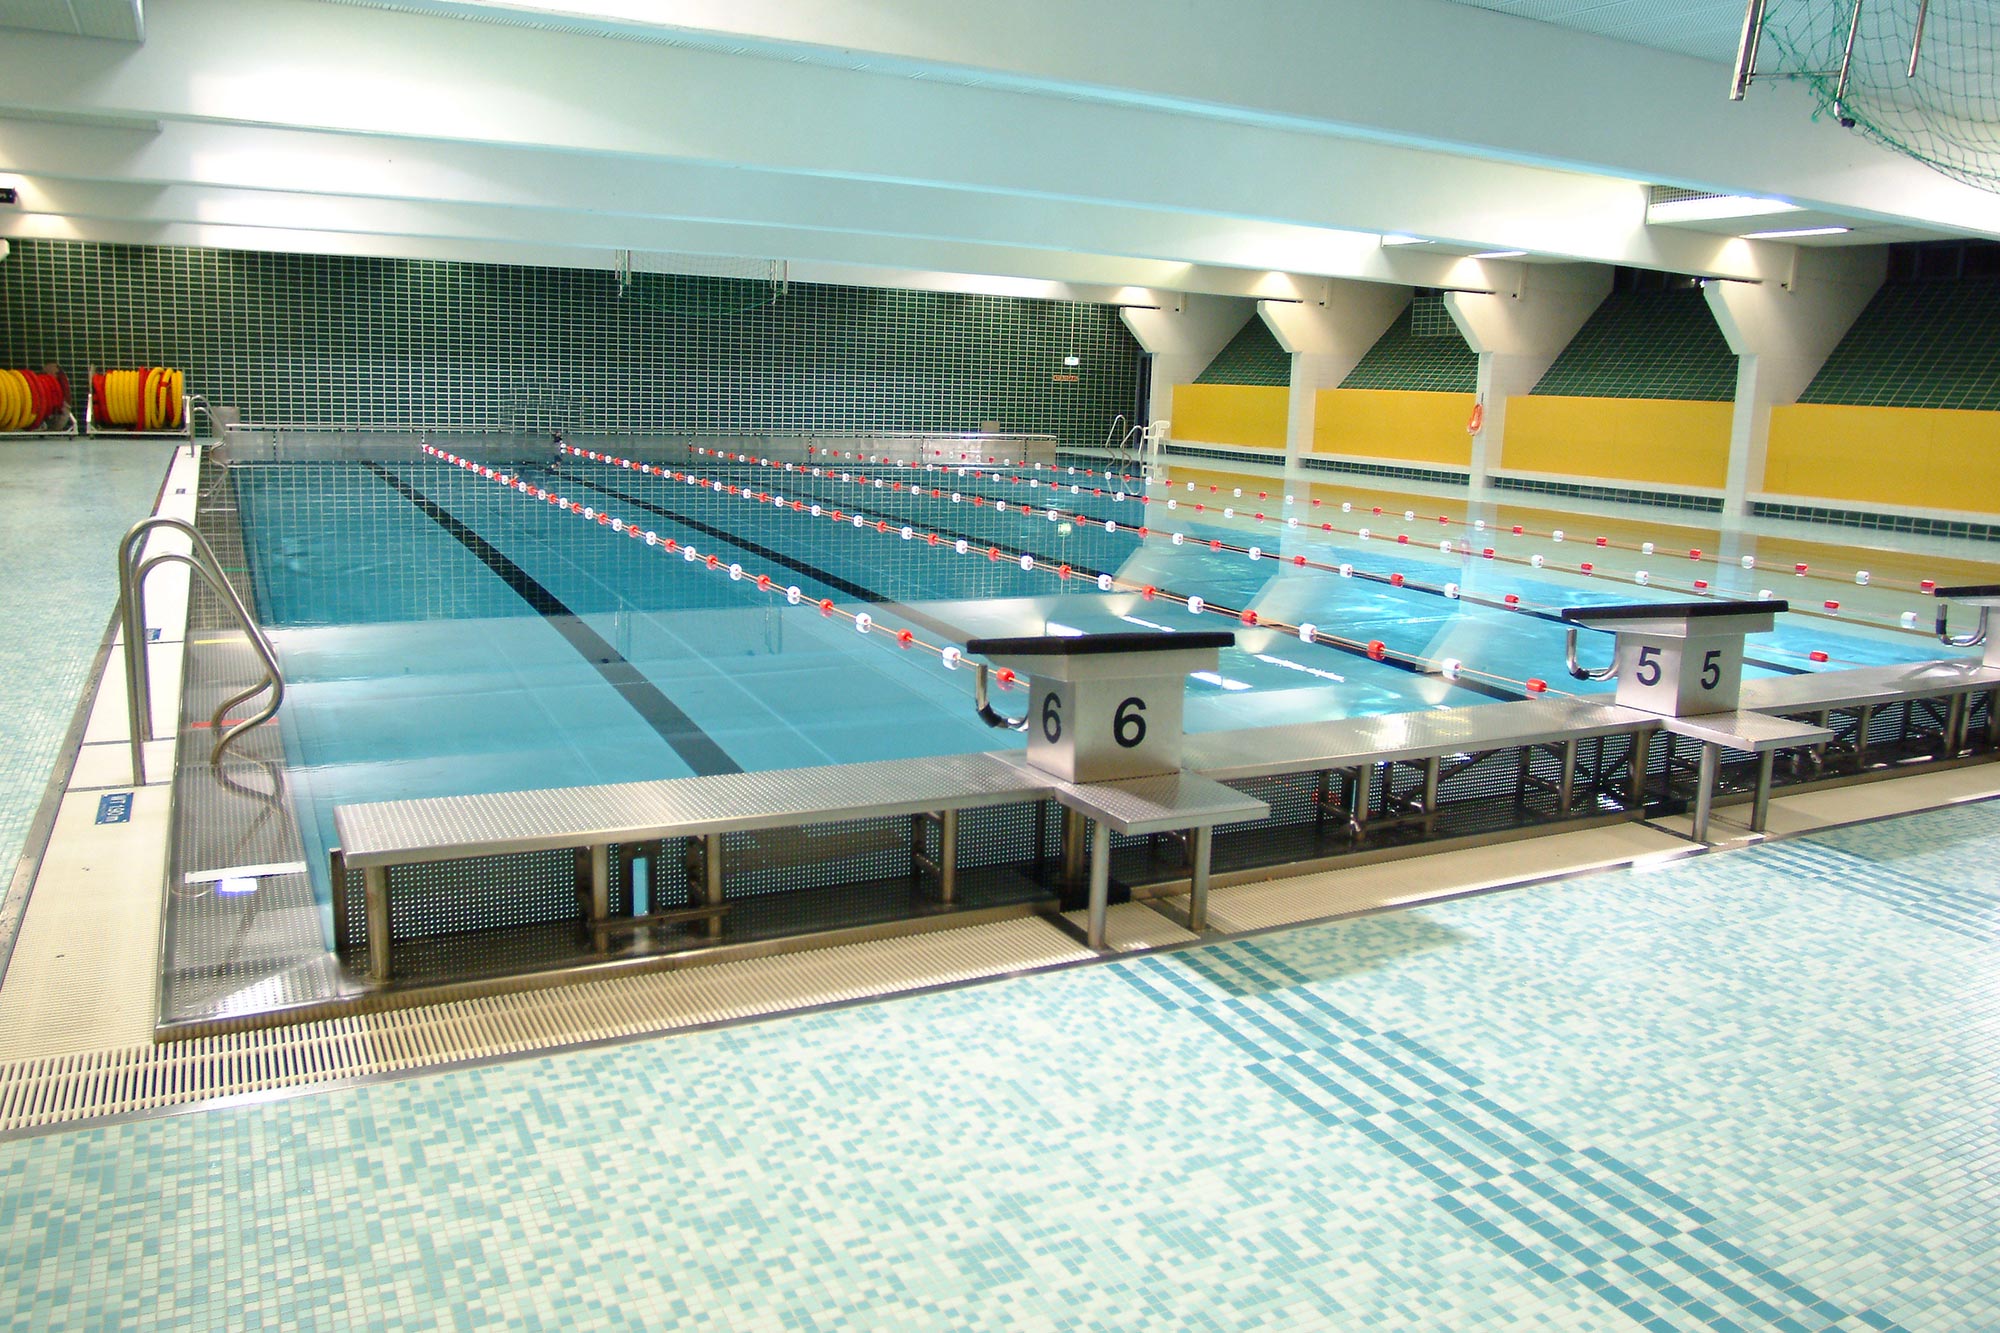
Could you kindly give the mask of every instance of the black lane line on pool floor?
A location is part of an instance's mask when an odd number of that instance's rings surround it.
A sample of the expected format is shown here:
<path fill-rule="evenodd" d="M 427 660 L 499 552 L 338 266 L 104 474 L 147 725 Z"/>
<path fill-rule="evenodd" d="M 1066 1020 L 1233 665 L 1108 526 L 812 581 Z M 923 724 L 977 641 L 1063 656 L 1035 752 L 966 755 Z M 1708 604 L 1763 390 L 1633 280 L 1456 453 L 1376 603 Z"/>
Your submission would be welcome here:
<path fill-rule="evenodd" d="M 744 771 L 706 732 L 553 593 L 503 553 L 405 481 L 378 464 L 371 462 L 362 464 L 433 520 L 476 557 L 547 621 L 699 776 Z"/>
<path fill-rule="evenodd" d="M 959 644 L 974 636 L 964 629 L 809 563 L 766 546 L 745 537 L 611 487 L 594 482 L 573 471 L 551 468 L 551 473 L 588 488 L 782 566 L 851 597 L 873 603 L 892 614 Z"/>

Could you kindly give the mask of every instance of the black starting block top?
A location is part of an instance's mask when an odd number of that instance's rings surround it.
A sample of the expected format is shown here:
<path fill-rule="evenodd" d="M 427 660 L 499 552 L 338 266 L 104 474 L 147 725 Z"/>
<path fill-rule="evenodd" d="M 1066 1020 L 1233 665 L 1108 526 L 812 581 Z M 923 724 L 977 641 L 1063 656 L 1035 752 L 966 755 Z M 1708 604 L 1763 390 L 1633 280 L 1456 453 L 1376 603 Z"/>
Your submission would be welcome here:
<path fill-rule="evenodd" d="M 1580 606 L 1564 608 L 1559 613 L 1563 621 L 1581 624 L 1603 621 L 1642 619 L 1700 618 L 1743 614 L 1782 613 L 1789 609 L 1785 600 L 1754 601 L 1709 599 L 1700 601 L 1636 603 Z"/>
<path fill-rule="evenodd" d="M 1183 633 L 1156 633 L 1122 632 L 1068 636 L 1034 636 L 969 640 L 965 646 L 965 653 L 988 657 L 1069 656 L 1116 653 L 1172 652 L 1233 647 L 1236 636 L 1231 632 L 1203 631 Z"/>

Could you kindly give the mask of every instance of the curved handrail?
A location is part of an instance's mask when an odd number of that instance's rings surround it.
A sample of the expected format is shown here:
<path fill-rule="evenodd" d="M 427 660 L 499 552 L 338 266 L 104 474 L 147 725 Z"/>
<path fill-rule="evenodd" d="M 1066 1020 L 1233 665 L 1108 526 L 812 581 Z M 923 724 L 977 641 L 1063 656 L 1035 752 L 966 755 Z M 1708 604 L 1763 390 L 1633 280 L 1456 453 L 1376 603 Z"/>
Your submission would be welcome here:
<path fill-rule="evenodd" d="M 976 665 L 975 674 L 975 708 L 979 717 L 990 727 L 1025 732 L 1030 722 L 1026 715 L 1018 719 L 1009 718 L 995 710 L 989 702 L 988 687 L 989 665 L 983 662 Z"/>
<path fill-rule="evenodd" d="M 212 716 L 211 727 L 219 729 L 229 709 L 269 687 L 273 696 L 258 713 L 221 732 L 211 750 L 210 763 L 218 763 L 229 746 L 246 731 L 274 717 L 284 697 L 284 682 L 272 647 L 220 565 L 209 543 L 190 522 L 156 514 L 133 525 L 119 544 L 119 605 L 123 631 L 134 784 L 144 786 L 144 743 L 152 738 L 150 684 L 146 662 L 144 591 L 146 578 L 162 563 L 182 563 L 198 574 L 229 606 L 261 662 L 266 678 L 224 701 Z M 160 527 L 187 536 L 193 553 L 165 552 L 154 554 L 135 566 L 133 556 L 140 539 Z"/>
<path fill-rule="evenodd" d="M 1974 647 L 1984 644 L 1988 638 L 1990 606 L 1980 605 L 1976 631 L 1968 635 L 1954 636 L 1948 631 L 1949 603 L 1940 604 L 1936 619 L 1936 636 L 1943 645 L 1957 648 Z"/>
<path fill-rule="evenodd" d="M 1107 431 L 1103 448 L 1109 450 L 1121 446 L 1114 446 L 1112 442 L 1115 438 L 1122 440 L 1121 432 L 1128 424 L 1128 420 L 1125 414 L 1121 412 L 1114 416 Z"/>
<path fill-rule="evenodd" d="M 1573 678 L 1583 681 L 1601 681 L 1615 678 L 1617 674 L 1616 658 L 1609 666 L 1594 670 L 1581 667 L 1578 658 L 1578 645 L 1579 627 L 1571 626 L 1567 631 L 1565 641 L 1565 661 L 1568 672 Z"/>
<path fill-rule="evenodd" d="M 141 588 L 151 571 L 162 563 L 182 563 L 199 573 L 216 594 L 231 604 L 264 668 L 266 677 L 222 701 L 211 715 L 210 726 L 217 738 L 212 748 L 210 762 L 216 763 L 225 751 L 244 731 L 268 721 L 277 711 L 284 697 L 284 683 L 271 645 L 254 625 L 233 586 L 225 581 L 218 584 L 215 575 L 190 556 L 176 552 L 165 552 L 146 559 L 138 568 L 135 581 Z M 269 688 L 273 697 L 258 713 L 224 730 L 221 725 L 229 710 Z"/>

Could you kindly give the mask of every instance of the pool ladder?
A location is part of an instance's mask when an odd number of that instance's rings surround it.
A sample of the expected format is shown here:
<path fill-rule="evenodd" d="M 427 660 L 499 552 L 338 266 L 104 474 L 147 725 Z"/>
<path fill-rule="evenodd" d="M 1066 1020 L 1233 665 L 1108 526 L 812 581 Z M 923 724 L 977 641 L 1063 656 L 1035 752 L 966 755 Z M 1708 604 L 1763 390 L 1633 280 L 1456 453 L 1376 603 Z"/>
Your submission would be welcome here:
<path fill-rule="evenodd" d="M 206 539 L 189 522 L 157 515 L 134 524 L 119 546 L 119 614 L 122 628 L 134 786 L 145 785 L 144 744 L 152 738 L 150 684 L 147 666 L 147 635 L 144 594 L 146 578 L 162 563 L 187 564 L 229 607 L 263 667 L 263 679 L 224 700 L 214 711 L 209 724 L 216 737 L 210 756 L 210 764 L 219 764 L 225 751 L 242 733 L 269 720 L 278 711 L 284 696 L 284 683 L 272 646 L 250 614 Z M 171 551 L 155 553 L 134 564 L 139 542 L 151 531 L 162 528 L 187 536 L 193 554 Z M 224 729 L 223 722 L 230 709 L 269 688 L 271 697 L 258 712 Z"/>

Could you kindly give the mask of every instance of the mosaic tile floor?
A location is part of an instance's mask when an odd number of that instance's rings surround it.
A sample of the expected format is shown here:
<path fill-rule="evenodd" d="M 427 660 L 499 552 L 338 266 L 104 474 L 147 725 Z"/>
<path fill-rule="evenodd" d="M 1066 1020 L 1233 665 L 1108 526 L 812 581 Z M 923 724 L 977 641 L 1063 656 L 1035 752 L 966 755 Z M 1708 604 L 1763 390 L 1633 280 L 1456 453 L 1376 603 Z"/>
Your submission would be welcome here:
<path fill-rule="evenodd" d="M 0 443 L 0 625 L 7 628 L 0 635 L 0 891 L 11 877 L 116 600 L 115 546 L 130 524 L 149 514 L 173 447 L 163 442 L 64 441 Z"/>
<path fill-rule="evenodd" d="M 0 1143 L 0 1318 L 30 1328 L 683 1328 L 751 1330 L 1242 1329 L 1964 1331 L 2000 1328 L 2000 955 L 2000 804 L 1988 802 L 1672 864 L 900 1001 L 269 1103 Z"/>

